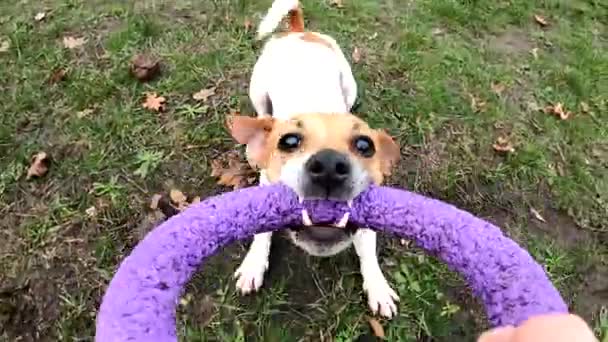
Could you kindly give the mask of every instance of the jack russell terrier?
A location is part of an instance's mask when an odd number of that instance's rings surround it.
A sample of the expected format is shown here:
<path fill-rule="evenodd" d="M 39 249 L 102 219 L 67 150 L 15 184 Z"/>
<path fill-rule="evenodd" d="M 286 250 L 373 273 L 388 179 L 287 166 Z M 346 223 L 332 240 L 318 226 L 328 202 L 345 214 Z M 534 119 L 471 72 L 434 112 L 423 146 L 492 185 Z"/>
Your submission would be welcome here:
<path fill-rule="evenodd" d="M 357 87 L 349 64 L 335 40 L 324 34 L 305 31 L 302 11 L 297 0 L 275 0 L 259 27 L 258 38 L 263 38 L 274 31 L 286 15 L 289 19 L 289 31 L 274 35 L 266 44 L 253 70 L 249 95 L 259 117 L 233 116 L 227 121 L 230 132 L 238 143 L 247 144 L 247 157 L 253 167 L 260 169 L 260 184 L 282 182 L 292 188 L 302 200 L 316 198 L 351 201 L 371 183 L 380 184 L 400 157 L 400 149 L 390 136 L 382 131 L 372 129 L 362 120 L 349 113 L 356 99 Z M 398 297 L 385 278 L 380 268 L 376 253 L 376 233 L 370 229 L 350 226 L 347 215 L 336 225 L 342 228 L 314 226 L 305 210 L 302 227 L 292 227 L 286 231 L 292 242 L 313 256 L 332 256 L 353 244 L 359 258 L 364 290 L 367 294 L 369 307 L 373 312 L 389 318 L 396 314 Z M 237 289 L 244 295 L 260 289 L 267 269 L 272 232 L 256 235 L 243 262 L 235 273 Z"/>

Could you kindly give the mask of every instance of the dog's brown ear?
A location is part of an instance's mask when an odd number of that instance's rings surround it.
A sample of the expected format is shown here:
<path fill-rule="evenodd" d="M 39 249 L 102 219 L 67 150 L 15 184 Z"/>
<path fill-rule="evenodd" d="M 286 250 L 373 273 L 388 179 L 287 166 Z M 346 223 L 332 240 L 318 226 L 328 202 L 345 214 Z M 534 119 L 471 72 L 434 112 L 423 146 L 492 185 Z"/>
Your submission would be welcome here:
<path fill-rule="evenodd" d="M 273 121 L 272 117 L 264 116 L 266 117 L 252 117 L 235 114 L 227 116 L 226 124 L 233 138 L 240 144 L 248 144 L 255 140 L 260 140 L 260 138 L 264 138 L 272 129 Z"/>
<path fill-rule="evenodd" d="M 376 137 L 378 146 L 377 147 L 377 152 L 381 162 L 381 170 L 384 175 L 390 175 L 394 166 L 397 164 L 400 158 L 400 148 L 399 146 L 390 135 L 383 131 L 377 131 Z"/>
<path fill-rule="evenodd" d="M 269 158 L 269 151 L 266 147 L 266 142 L 274 124 L 274 120 L 271 116 L 255 117 L 242 116 L 237 114 L 228 116 L 226 124 L 233 138 L 240 144 L 247 144 L 247 151 L 246 149 L 247 158 L 251 166 L 255 168 L 264 168 Z"/>

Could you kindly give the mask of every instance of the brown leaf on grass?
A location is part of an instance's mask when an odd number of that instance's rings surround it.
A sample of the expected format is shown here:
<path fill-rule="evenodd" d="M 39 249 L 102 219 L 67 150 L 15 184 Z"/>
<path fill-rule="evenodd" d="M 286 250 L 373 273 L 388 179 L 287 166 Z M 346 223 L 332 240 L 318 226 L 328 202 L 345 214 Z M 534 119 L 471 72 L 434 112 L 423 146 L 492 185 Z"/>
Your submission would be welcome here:
<path fill-rule="evenodd" d="M 243 22 L 243 26 L 246 32 L 250 31 L 253 27 L 253 24 L 251 20 L 248 18 L 246 18 Z"/>
<path fill-rule="evenodd" d="M 44 12 L 39 12 L 34 16 L 34 20 L 38 22 L 39 22 L 45 19 L 46 17 L 46 13 Z"/>
<path fill-rule="evenodd" d="M 353 63 L 358 63 L 361 61 L 362 55 L 362 54 L 359 48 L 355 47 L 352 52 L 352 57 Z"/>
<path fill-rule="evenodd" d="M 535 60 L 539 59 L 538 58 L 538 50 L 540 49 L 536 48 L 532 48 L 530 52 Z"/>
<path fill-rule="evenodd" d="M 546 220 L 544 218 L 535 208 L 531 207 L 530 208 L 530 212 L 533 216 L 536 219 L 541 222 L 546 223 Z"/>
<path fill-rule="evenodd" d="M 66 69 L 62 68 L 56 68 L 52 73 L 47 82 L 50 84 L 54 84 L 64 80 L 66 77 L 67 72 Z"/>
<path fill-rule="evenodd" d="M 515 149 L 507 137 L 498 137 L 496 141 L 493 145 L 493 149 L 498 152 L 503 153 L 511 153 L 515 152 Z"/>
<path fill-rule="evenodd" d="M 442 35 L 446 32 L 444 28 L 436 27 L 431 30 L 431 34 L 434 36 L 437 36 Z"/>
<path fill-rule="evenodd" d="M 153 210 L 158 210 L 164 214 L 167 218 L 173 216 L 186 209 L 189 205 L 200 202 L 200 197 L 195 197 L 190 201 L 188 201 L 188 197 L 184 193 L 179 190 L 175 189 L 171 189 L 168 195 L 156 194 L 152 196 L 149 207 Z"/>
<path fill-rule="evenodd" d="M 565 110 L 562 103 L 559 102 L 554 105 L 549 105 L 544 108 L 544 113 L 554 115 L 558 117 L 562 120 L 566 120 L 573 114 L 569 111 Z"/>
<path fill-rule="evenodd" d="M 94 112 L 94 110 L 90 108 L 88 108 L 81 111 L 76 112 L 76 114 L 77 118 L 81 119 L 88 116 Z"/>
<path fill-rule="evenodd" d="M 78 38 L 71 36 L 67 36 L 63 38 L 63 43 L 64 47 L 70 49 L 74 49 L 80 47 L 85 44 L 87 40 L 85 40 L 87 39 L 82 37 Z"/>
<path fill-rule="evenodd" d="M 151 80 L 160 74 L 160 60 L 157 58 L 149 55 L 143 54 L 136 54 L 131 60 L 130 71 L 133 76 L 140 81 L 145 82 Z"/>
<path fill-rule="evenodd" d="M 26 179 L 30 179 L 34 177 L 42 177 L 48 172 L 50 164 L 50 159 L 47 153 L 43 152 L 39 152 L 31 158 L 31 162 L 29 167 L 27 173 Z"/>
<path fill-rule="evenodd" d="M 470 103 L 471 109 L 475 112 L 483 112 L 485 109 L 486 103 L 487 102 L 483 101 L 476 96 L 472 94 L 469 94 L 470 99 Z"/>
<path fill-rule="evenodd" d="M 343 0 L 330 0 L 330 5 L 335 7 L 338 8 L 343 8 L 344 6 Z"/>
<path fill-rule="evenodd" d="M 0 52 L 7 52 L 9 50 L 10 46 L 10 41 L 8 40 L 0 40 Z"/>
<path fill-rule="evenodd" d="M 88 217 L 92 218 L 97 216 L 98 212 L 96 207 L 95 206 L 91 206 L 85 210 L 85 214 L 86 213 Z"/>
<path fill-rule="evenodd" d="M 171 189 L 169 195 L 170 198 L 173 204 L 175 204 L 179 206 L 187 203 L 187 197 L 184 193 L 179 190 L 175 189 Z"/>
<path fill-rule="evenodd" d="M 213 160 L 211 164 L 211 176 L 219 178 L 217 184 L 231 187 L 234 189 L 238 189 L 253 183 L 255 180 L 255 171 L 250 167 L 248 163 L 242 160 L 237 152 L 232 151 L 225 154 L 220 158 Z"/>
<path fill-rule="evenodd" d="M 159 207 L 159 203 L 162 197 L 162 195 L 160 194 L 154 194 L 151 198 L 149 208 L 153 210 L 157 210 Z"/>
<path fill-rule="evenodd" d="M 146 98 L 143 104 L 142 103 L 143 108 L 153 111 L 160 112 L 164 111 L 165 107 L 166 98 L 161 96 L 159 96 L 155 93 L 146 93 Z"/>
<path fill-rule="evenodd" d="M 533 16 L 535 20 L 540 26 L 545 27 L 549 24 L 548 23 L 546 19 L 542 16 L 537 14 Z"/>
<path fill-rule="evenodd" d="M 494 92 L 497 96 L 501 96 L 505 89 L 505 85 L 501 83 L 497 82 L 493 82 L 491 85 L 492 92 Z"/>
<path fill-rule="evenodd" d="M 383 327 L 379 321 L 374 318 L 369 317 L 371 318 L 368 318 L 368 322 L 375 337 L 381 338 L 385 338 L 385 333 Z"/>
<path fill-rule="evenodd" d="M 209 97 L 210 97 L 216 94 L 215 93 L 216 87 L 213 87 L 209 88 L 203 89 L 193 94 L 192 96 L 194 100 L 205 102 L 207 101 Z"/>

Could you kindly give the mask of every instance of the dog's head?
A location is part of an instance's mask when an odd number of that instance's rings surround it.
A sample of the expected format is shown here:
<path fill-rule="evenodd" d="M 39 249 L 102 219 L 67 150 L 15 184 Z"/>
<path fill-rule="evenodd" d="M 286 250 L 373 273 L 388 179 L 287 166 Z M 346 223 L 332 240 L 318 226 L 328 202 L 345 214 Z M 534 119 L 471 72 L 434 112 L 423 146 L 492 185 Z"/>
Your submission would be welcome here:
<path fill-rule="evenodd" d="M 247 144 L 247 155 L 250 163 L 253 167 L 264 169 L 269 182 L 281 182 L 289 186 L 303 199 L 330 199 L 344 201 L 350 201 L 368 187 L 370 183 L 380 184 L 390 172 L 400 155 L 398 146 L 388 134 L 379 130 L 372 129 L 362 120 L 351 114 L 300 114 L 288 120 L 278 120 L 271 117 L 251 117 L 235 115 L 229 118 L 228 124 L 231 134 L 239 143 Z"/>

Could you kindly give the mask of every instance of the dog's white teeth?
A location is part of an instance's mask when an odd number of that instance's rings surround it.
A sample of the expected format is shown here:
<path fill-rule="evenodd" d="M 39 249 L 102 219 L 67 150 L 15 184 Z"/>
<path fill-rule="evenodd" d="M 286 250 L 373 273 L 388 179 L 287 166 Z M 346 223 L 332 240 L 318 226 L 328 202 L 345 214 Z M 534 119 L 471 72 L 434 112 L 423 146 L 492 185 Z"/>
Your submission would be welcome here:
<path fill-rule="evenodd" d="M 345 213 L 343 217 L 341 219 L 336 225 L 336 227 L 341 228 L 345 228 L 349 220 L 349 217 L 350 213 Z"/>
<path fill-rule="evenodd" d="M 352 208 L 353 204 L 353 200 L 348 200 L 347 203 L 348 207 L 351 208 Z"/>
<path fill-rule="evenodd" d="M 306 209 L 303 209 L 302 212 L 302 219 L 304 226 L 312 226 L 313 224 L 311 219 Z"/>

